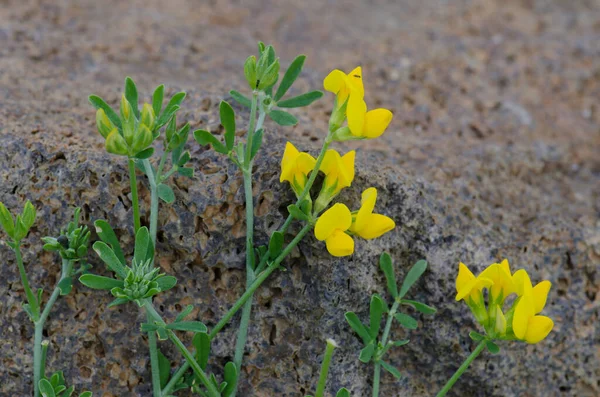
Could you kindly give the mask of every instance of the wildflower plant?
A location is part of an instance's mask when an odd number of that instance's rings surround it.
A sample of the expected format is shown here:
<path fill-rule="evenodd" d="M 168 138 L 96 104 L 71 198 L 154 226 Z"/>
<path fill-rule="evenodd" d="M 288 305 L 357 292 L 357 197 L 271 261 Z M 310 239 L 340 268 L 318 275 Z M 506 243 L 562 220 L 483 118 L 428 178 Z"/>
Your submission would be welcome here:
<path fill-rule="evenodd" d="M 397 340 L 390 340 L 390 333 L 394 320 L 404 328 L 410 330 L 418 329 L 418 322 L 414 317 L 399 311 L 400 305 L 409 306 L 421 313 L 429 315 L 435 313 L 437 309 L 417 301 L 404 299 L 409 290 L 419 279 L 427 269 L 427 262 L 423 260 L 418 261 L 408 272 L 399 290 L 391 257 L 388 253 L 383 253 L 380 258 L 380 267 L 386 278 L 388 292 L 393 301 L 391 308 L 380 294 L 375 294 L 371 296 L 369 312 L 369 322 L 366 326 L 354 312 L 347 312 L 344 317 L 350 326 L 362 340 L 364 347 L 360 352 L 359 360 L 364 363 L 373 363 L 374 369 L 372 395 L 374 397 L 378 396 L 382 368 L 398 379 L 402 376 L 398 369 L 384 360 L 384 357 L 391 348 L 404 346 L 411 341 L 407 339 Z M 385 313 L 385 326 L 381 335 L 381 324 Z"/>
<path fill-rule="evenodd" d="M 508 260 L 504 259 L 501 263 L 493 263 L 476 277 L 465 264 L 459 262 L 459 269 L 456 281 L 456 301 L 464 300 L 479 324 L 485 331 L 485 335 L 474 331 L 469 333 L 470 338 L 479 344 L 437 395 L 439 397 L 445 396 L 459 378 L 466 370 L 473 360 L 486 349 L 493 354 L 500 353 L 500 348 L 495 341 L 520 341 L 532 344 L 538 343 L 545 339 L 551 331 L 554 325 L 553 320 L 548 317 L 538 314 L 543 311 L 551 285 L 550 281 L 545 280 L 533 286 L 528 273 L 523 269 L 518 270 L 512 274 Z M 506 310 L 507 298 L 512 295 L 516 295 L 510 306 Z M 485 296 L 484 291 L 487 290 L 487 306 Z"/>
<path fill-rule="evenodd" d="M 132 310 L 143 310 L 146 318 L 139 328 L 147 336 L 153 397 L 173 397 L 180 389 L 208 397 L 233 397 L 237 395 L 255 292 L 282 264 L 295 247 L 311 232 L 333 257 L 343 258 L 354 254 L 355 239 L 374 240 L 397 227 L 384 208 L 376 208 L 378 191 L 372 186 L 362 191 L 360 207 L 351 209 L 338 199 L 342 190 L 352 188 L 356 172 L 354 151 L 342 153 L 331 147 L 336 142 L 377 138 L 384 133 L 392 119 L 392 113 L 386 109 L 368 110 L 361 67 L 357 67 L 349 73 L 334 69 L 323 81 L 324 89 L 335 95 L 327 132 L 316 158 L 287 141 L 281 160 L 280 182 L 289 184 L 297 200 L 286 207 L 289 214 L 264 245 L 255 244 L 253 181 L 254 160 L 260 153 L 264 135 L 269 132 L 267 118 L 283 127 L 295 125 L 299 121 L 285 109 L 306 107 L 324 95 L 316 89 L 296 96 L 286 95 L 302 71 L 306 56 L 297 56 L 283 74 L 274 47 L 260 42 L 257 55 L 246 58 L 243 69 L 250 94 L 233 90 L 228 94 L 249 111 L 245 137 L 239 135 L 234 108 L 224 100 L 219 105 L 220 121 L 224 129 L 223 140 L 202 128 L 191 133 L 196 142 L 228 157 L 237 167 L 243 178 L 246 219 L 245 256 L 246 283 L 244 292 L 216 324 L 208 326 L 197 318 L 190 318 L 194 308 L 191 304 L 179 312 L 161 316 L 152 302 L 157 295 L 167 293 L 176 286 L 177 277 L 165 273 L 156 263 L 156 245 L 160 204 L 173 204 L 176 195 L 168 183 L 173 175 L 193 178 L 194 170 L 188 165 L 192 158 L 186 147 L 191 130 L 190 123 L 177 123 L 177 113 L 186 95 L 179 91 L 166 102 L 164 85 L 157 86 L 148 102 L 141 104 L 136 85 L 128 76 L 116 110 L 99 96 L 91 95 L 89 100 L 96 110 L 96 128 L 103 139 L 106 151 L 128 165 L 132 205 L 132 227 L 119 226 L 132 232 L 135 245 L 132 256 L 126 255 L 114 229 L 105 219 L 94 220 L 94 228 L 99 239 L 91 247 L 110 273 L 102 276 L 86 262 L 91 233 L 87 226 L 80 225 L 80 209 L 75 209 L 73 219 L 57 236 L 43 237 L 43 248 L 60 256 L 62 263 L 60 276 L 45 305 L 43 290 L 30 287 L 20 248 L 37 218 L 35 207 L 28 200 L 22 212 L 14 216 L 0 202 L 0 223 L 8 237 L 7 244 L 14 252 L 27 302 L 22 305 L 35 327 L 33 355 L 34 397 L 71 397 L 75 388 L 68 385 L 61 371 L 46 375 L 46 359 L 49 342 L 42 339 L 45 323 L 57 298 L 72 291 L 75 275 L 88 288 L 105 291 L 113 297 L 109 306 L 125 305 Z M 507 260 L 489 267 L 477 277 L 461 263 L 456 281 L 456 301 L 464 300 L 485 332 L 469 334 L 479 345 L 437 396 L 443 396 L 483 349 L 499 352 L 497 341 L 512 340 L 538 343 L 546 337 L 553 327 L 552 319 L 541 315 L 551 286 L 547 280 L 533 286 L 527 273 L 521 269 L 512 275 Z M 391 256 L 385 253 L 380 256 L 380 267 L 385 276 L 391 305 L 379 294 L 371 295 L 368 325 L 352 312 L 345 313 L 347 322 L 364 344 L 358 360 L 374 365 L 372 396 L 378 396 L 382 368 L 399 379 L 401 373 L 385 359 L 389 349 L 407 344 L 408 339 L 391 341 L 392 324 L 397 323 L 409 330 L 417 328 L 417 320 L 399 309 L 407 305 L 424 314 L 433 314 L 435 309 L 423 303 L 405 298 L 411 288 L 427 270 L 427 263 L 421 259 L 410 269 L 399 289 Z M 240 310 L 241 314 L 232 359 L 221 368 L 209 369 L 211 345 Z M 328 339 L 315 394 L 307 397 L 324 397 L 327 377 L 336 343 Z M 150 191 L 150 205 L 143 218 L 138 191 L 138 174 L 144 175 Z M 177 368 L 160 350 L 160 342 L 172 344 L 184 358 Z M 180 338 L 182 332 L 191 333 L 191 346 L 187 346 Z M 291 237 L 288 232 L 293 222 L 300 223 L 299 231 Z M 336 397 L 350 397 L 348 388 L 337 390 Z M 509 308 L 505 306 L 510 295 L 516 296 Z M 313 188 L 319 174 L 320 189 Z M 83 392 L 79 397 L 90 397 L 92 392 Z"/>
<path fill-rule="evenodd" d="M 65 386 L 64 376 L 58 371 L 49 378 L 45 376 L 47 354 L 49 343 L 43 340 L 44 327 L 54 305 L 59 297 L 69 294 L 72 289 L 74 276 L 87 270 L 88 266 L 86 262 L 90 233 L 87 227 L 79 225 L 80 217 L 80 208 L 75 208 L 73 220 L 60 233 L 57 237 L 42 237 L 45 251 L 58 252 L 62 260 L 61 272 L 57 282 L 47 302 L 43 303 L 44 289 L 40 288 L 36 290 L 31 287 L 23 261 L 21 250 L 22 241 L 26 238 L 36 219 L 36 210 L 31 202 L 27 201 L 21 213 L 14 216 L 10 213 L 4 204 L 0 202 L 0 223 L 8 238 L 7 244 L 14 251 L 18 269 L 27 300 L 23 305 L 24 310 L 34 325 L 33 368 L 34 375 L 33 380 L 34 397 L 67 397 L 72 395 L 74 388 Z M 79 397 L 90 397 L 92 392 L 83 392 Z"/>

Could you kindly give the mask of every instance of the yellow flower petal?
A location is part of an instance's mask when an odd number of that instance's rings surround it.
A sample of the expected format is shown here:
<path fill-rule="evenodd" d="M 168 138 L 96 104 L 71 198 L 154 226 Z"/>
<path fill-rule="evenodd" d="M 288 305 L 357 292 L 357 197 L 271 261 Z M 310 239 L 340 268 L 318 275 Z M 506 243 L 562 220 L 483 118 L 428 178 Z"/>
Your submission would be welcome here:
<path fill-rule="evenodd" d="M 491 296 L 492 300 L 496 300 L 500 296 L 502 296 L 502 300 L 515 291 L 515 287 L 513 279 L 510 273 L 506 271 L 506 267 L 505 266 L 495 263 L 486 268 L 480 275 L 480 277 L 488 278 L 493 281 L 493 285 L 491 289 Z"/>
<path fill-rule="evenodd" d="M 351 184 L 355 176 L 355 156 L 356 152 L 353 150 L 347 153 L 341 158 L 342 168 L 342 172 L 340 172 L 340 180 L 341 184 L 340 189 L 343 187 L 347 187 L 351 186 Z"/>
<path fill-rule="evenodd" d="M 367 112 L 364 119 L 363 135 L 367 138 L 376 138 L 382 135 L 392 120 L 393 114 L 387 109 L 379 108 L 381 109 L 375 109 Z"/>
<path fill-rule="evenodd" d="M 526 335 L 530 319 L 534 316 L 534 305 L 532 296 L 528 293 L 524 294 L 517 303 L 513 318 L 513 329 L 515 336 L 519 339 L 523 340 Z"/>
<path fill-rule="evenodd" d="M 546 338 L 553 328 L 554 325 L 553 320 L 548 317 L 544 316 L 533 316 L 529 321 L 527 331 L 524 339 L 527 343 L 534 344 L 539 342 Z"/>
<path fill-rule="evenodd" d="M 508 261 L 509 260 L 505 259 L 500 264 L 505 271 L 509 274 L 511 274 L 510 266 Z"/>
<path fill-rule="evenodd" d="M 346 83 L 346 79 L 347 77 L 345 73 L 340 70 L 336 69 L 327 75 L 323 82 L 325 90 L 336 94 L 343 88 Z"/>
<path fill-rule="evenodd" d="M 365 102 L 362 97 L 356 96 L 350 96 L 347 107 L 347 114 L 348 126 L 352 134 L 357 137 L 362 137 L 365 126 L 365 120 L 367 112 L 367 106 Z"/>
<path fill-rule="evenodd" d="M 339 257 L 351 255 L 354 251 L 354 241 L 351 236 L 338 229 L 333 232 L 326 240 L 326 246 L 329 253 L 333 256 Z"/>
<path fill-rule="evenodd" d="M 535 308 L 535 314 L 540 313 L 544 308 L 546 304 L 548 294 L 551 287 L 551 282 L 546 280 L 537 284 L 533 289 L 533 297 Z"/>
<path fill-rule="evenodd" d="M 377 238 L 386 233 L 392 230 L 395 226 L 395 222 L 390 218 L 386 216 L 379 214 L 370 214 L 367 219 L 367 226 L 355 233 L 366 240 Z"/>
<path fill-rule="evenodd" d="M 514 285 L 515 287 L 515 291 L 518 296 L 523 296 L 527 292 L 532 292 L 532 286 L 530 278 L 528 274 L 523 268 L 514 273 L 513 278 Z"/>
<path fill-rule="evenodd" d="M 300 152 L 299 152 L 291 142 L 287 142 L 281 162 L 281 168 L 280 183 L 285 181 L 292 182 L 293 180 L 293 172 L 295 168 L 295 162 Z"/>
<path fill-rule="evenodd" d="M 459 269 L 458 274 L 456 280 L 456 289 L 458 293 L 467 283 L 468 283 L 475 278 L 474 274 L 468 268 L 464 263 L 460 262 L 459 265 Z M 456 299 L 459 300 L 461 299 Z"/>
<path fill-rule="evenodd" d="M 350 72 L 347 76 L 349 80 L 350 84 L 351 92 L 357 94 L 361 97 L 365 96 L 364 95 L 364 89 L 362 75 L 362 67 L 358 66 Z"/>
<path fill-rule="evenodd" d="M 362 192 L 361 203 L 361 207 L 356 215 L 355 220 L 351 228 L 351 231 L 356 233 L 366 227 L 369 220 L 369 217 L 372 213 L 374 209 L 377 197 L 377 190 L 374 188 L 369 188 Z"/>
<path fill-rule="evenodd" d="M 352 216 L 348 207 L 341 203 L 337 203 L 322 214 L 318 219 L 315 225 L 314 233 L 316 238 L 321 241 L 325 240 L 331 236 L 336 230 L 344 231 L 348 230 L 352 222 Z"/>

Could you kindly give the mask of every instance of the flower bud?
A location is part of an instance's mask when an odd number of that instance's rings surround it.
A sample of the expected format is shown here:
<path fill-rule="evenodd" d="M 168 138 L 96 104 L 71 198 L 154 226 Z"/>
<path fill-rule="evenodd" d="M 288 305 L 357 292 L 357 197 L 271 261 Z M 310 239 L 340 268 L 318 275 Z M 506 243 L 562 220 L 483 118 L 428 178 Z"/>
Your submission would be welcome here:
<path fill-rule="evenodd" d="M 146 102 L 143 106 L 141 114 L 141 124 L 145 125 L 149 128 L 148 129 L 152 131 L 154 127 L 155 115 L 154 111 L 151 105 L 147 103 Z"/>
<path fill-rule="evenodd" d="M 106 139 L 108 135 L 114 127 L 112 123 L 106 114 L 104 110 L 100 108 L 97 110 L 96 117 L 96 121 L 98 132 Z"/>
<path fill-rule="evenodd" d="M 249 85 L 252 90 L 256 89 L 257 85 L 256 56 L 249 56 L 245 62 L 244 67 L 244 74 Z"/>
<path fill-rule="evenodd" d="M 261 54 L 261 55 L 256 65 L 256 73 L 258 80 L 260 80 L 270 65 L 269 62 L 269 52 L 272 51 L 272 47 L 268 45 L 265 49 Z"/>
<path fill-rule="evenodd" d="M 277 80 L 280 67 L 279 60 L 275 60 L 266 70 L 265 73 L 261 76 L 260 81 L 257 88 L 261 90 L 265 90 L 275 84 Z"/>
<path fill-rule="evenodd" d="M 115 127 L 109 134 L 106 139 L 105 145 L 107 152 L 114 154 L 121 155 L 128 155 L 128 147 L 126 142 L 124 138 L 123 138 Z"/>
<path fill-rule="evenodd" d="M 142 124 L 139 127 L 134 139 L 132 146 L 132 153 L 135 154 L 140 152 L 148 147 L 152 143 L 153 139 L 153 135 L 146 125 Z"/>
<path fill-rule="evenodd" d="M 121 114 L 123 121 L 129 120 L 132 114 L 132 110 L 131 105 L 127 99 L 126 98 L 124 94 L 122 96 L 120 107 Z"/>

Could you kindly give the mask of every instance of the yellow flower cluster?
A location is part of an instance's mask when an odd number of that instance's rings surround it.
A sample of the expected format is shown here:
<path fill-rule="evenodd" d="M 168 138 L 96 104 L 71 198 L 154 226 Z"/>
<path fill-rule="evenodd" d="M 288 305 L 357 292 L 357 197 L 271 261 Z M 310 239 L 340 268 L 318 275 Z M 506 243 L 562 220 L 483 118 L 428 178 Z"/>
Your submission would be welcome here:
<path fill-rule="evenodd" d="M 326 145 L 335 140 L 340 140 L 375 138 L 383 134 L 392 119 L 392 113 L 386 109 L 377 109 L 368 111 L 364 98 L 364 91 L 361 68 L 357 67 L 351 72 L 347 74 L 339 70 L 332 71 L 324 80 L 324 89 L 336 94 L 336 100 L 330 121 L 330 130 L 326 140 Z M 281 162 L 280 182 L 287 181 L 299 199 L 312 201 L 309 193 L 305 192 L 310 174 L 319 163 L 318 171 L 324 174 L 323 184 L 315 203 L 312 215 L 316 217 L 325 209 L 343 188 L 350 187 L 355 175 L 355 151 L 350 151 L 343 156 L 335 150 L 326 150 L 320 162 L 307 153 L 299 151 L 292 143 L 288 142 Z M 345 204 L 336 203 L 318 218 L 315 225 L 315 235 L 318 240 L 325 241 L 328 251 L 335 256 L 346 256 L 354 253 L 354 235 L 367 239 L 377 238 L 395 227 L 394 221 L 386 216 L 373 213 L 377 196 L 376 188 L 370 188 L 363 191 L 360 210 L 351 212 Z M 347 120 L 347 127 L 340 126 Z"/>
<path fill-rule="evenodd" d="M 507 259 L 499 263 L 493 263 L 476 277 L 463 263 L 459 263 L 459 271 L 456 279 L 457 301 L 464 300 L 471 309 L 478 322 L 485 328 L 486 332 L 491 338 L 513 340 L 520 340 L 532 344 L 542 341 L 552 330 L 554 323 L 549 317 L 539 315 L 545 307 L 547 298 L 551 285 L 550 281 L 545 280 L 533 286 L 527 271 L 521 269 L 512 274 Z M 503 307 L 507 297 L 515 293 L 516 298 L 508 311 L 504 314 Z M 483 291 L 488 288 L 488 305 L 486 310 Z"/>

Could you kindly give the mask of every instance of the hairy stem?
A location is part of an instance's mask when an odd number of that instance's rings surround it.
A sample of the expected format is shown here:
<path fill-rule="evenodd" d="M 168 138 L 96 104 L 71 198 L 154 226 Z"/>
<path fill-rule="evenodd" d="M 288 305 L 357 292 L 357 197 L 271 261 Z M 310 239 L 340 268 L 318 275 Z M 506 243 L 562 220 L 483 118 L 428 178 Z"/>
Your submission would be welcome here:
<path fill-rule="evenodd" d="M 467 369 L 474 360 L 484 349 L 486 345 L 486 340 L 484 339 L 478 344 L 476 348 L 467 358 L 455 373 L 448 381 L 442 389 L 437 395 L 437 397 L 444 397 L 460 377 Z"/>
<path fill-rule="evenodd" d="M 138 229 L 141 227 L 140 218 L 139 202 L 137 184 L 135 165 L 134 159 L 128 159 L 130 179 L 130 184 L 132 196 L 133 208 L 134 228 L 134 232 L 137 233 Z"/>

